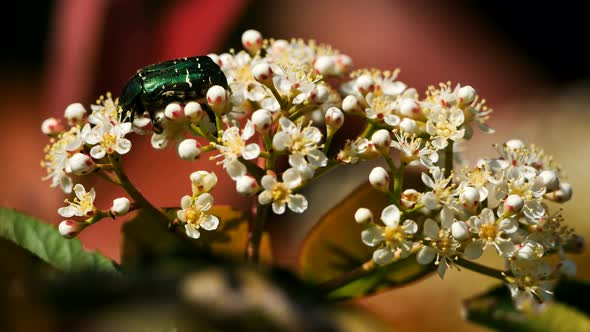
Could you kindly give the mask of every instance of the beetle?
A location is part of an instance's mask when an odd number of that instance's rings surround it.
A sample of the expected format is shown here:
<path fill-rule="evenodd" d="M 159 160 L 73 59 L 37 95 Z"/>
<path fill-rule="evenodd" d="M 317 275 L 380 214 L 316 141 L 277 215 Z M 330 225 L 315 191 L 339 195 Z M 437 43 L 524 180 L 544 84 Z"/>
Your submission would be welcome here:
<path fill-rule="evenodd" d="M 209 56 L 197 56 L 177 59 L 150 65 L 138 70 L 136 74 L 130 78 L 119 98 L 119 104 L 124 111 L 130 112 L 132 118 L 148 112 L 157 132 L 161 132 L 162 128 L 155 116 L 155 112 L 163 110 L 170 102 L 185 103 L 191 101 L 199 102 L 207 112 L 210 118 L 214 116 L 206 103 L 206 94 L 209 88 L 217 84 L 228 90 L 227 79 L 219 66 Z"/>

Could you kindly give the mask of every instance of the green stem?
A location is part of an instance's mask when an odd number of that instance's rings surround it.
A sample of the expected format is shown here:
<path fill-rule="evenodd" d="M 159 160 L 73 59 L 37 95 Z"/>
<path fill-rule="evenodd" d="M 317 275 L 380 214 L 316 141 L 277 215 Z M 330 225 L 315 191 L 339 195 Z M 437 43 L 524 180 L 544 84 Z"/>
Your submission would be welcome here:
<path fill-rule="evenodd" d="M 223 123 L 221 117 L 216 114 L 215 119 L 217 132 L 219 136 L 222 131 L 223 133 Z"/>
<path fill-rule="evenodd" d="M 260 245 L 262 236 L 264 231 L 264 227 L 269 215 L 270 205 L 262 205 L 259 203 L 257 203 L 256 208 L 256 214 L 253 221 L 250 231 L 248 235 L 248 241 L 246 249 L 246 259 L 254 263 L 258 263 L 260 254 Z"/>
<path fill-rule="evenodd" d="M 445 170 L 444 173 L 447 178 L 450 176 L 453 169 L 453 148 L 454 142 L 450 139 L 447 146 L 445 149 L 445 158 L 444 156 L 445 163 L 445 167 L 444 165 Z"/>
<path fill-rule="evenodd" d="M 367 138 L 368 138 L 372 135 L 374 130 L 374 126 L 371 122 L 367 122 L 367 123 L 363 131 L 360 135 L 360 137 Z"/>
<path fill-rule="evenodd" d="M 326 138 L 326 142 L 325 140 L 324 145 L 322 151 L 327 155 L 329 149 L 334 135 L 332 134 L 334 133 L 329 133 Z"/>
<path fill-rule="evenodd" d="M 115 173 L 119 180 L 120 184 L 123 188 L 131 197 L 134 201 L 137 204 L 143 209 L 154 216 L 167 221 L 171 221 L 162 211 L 151 204 L 131 182 L 128 177 L 123 170 L 121 162 L 117 158 L 109 157 L 109 159 L 113 165 Z"/>
<path fill-rule="evenodd" d="M 399 208 L 401 205 L 401 194 L 403 189 L 404 175 L 405 164 L 402 162 L 400 165 L 399 169 L 393 174 L 394 176 L 394 181 L 393 196 L 394 202 Z"/>
<path fill-rule="evenodd" d="M 373 271 L 377 266 L 372 259 L 371 259 L 360 266 L 335 278 L 331 279 L 320 284 L 319 287 L 322 290 L 327 293 L 342 287 L 348 284 L 353 281 L 362 277 Z"/>
<path fill-rule="evenodd" d="M 457 257 L 454 262 L 457 265 L 478 273 L 486 275 L 490 277 L 498 279 L 502 281 L 506 281 L 506 273 L 502 271 L 482 265 L 469 260 L 465 259 L 461 257 Z"/>

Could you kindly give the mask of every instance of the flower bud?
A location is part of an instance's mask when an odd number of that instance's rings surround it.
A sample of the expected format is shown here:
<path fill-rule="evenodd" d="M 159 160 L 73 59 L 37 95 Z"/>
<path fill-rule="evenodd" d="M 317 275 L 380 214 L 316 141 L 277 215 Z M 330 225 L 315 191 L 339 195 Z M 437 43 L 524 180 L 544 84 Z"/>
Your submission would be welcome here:
<path fill-rule="evenodd" d="M 347 113 L 351 113 L 360 112 L 361 110 L 361 106 L 356 97 L 352 95 L 347 95 L 344 99 L 342 103 L 342 110 Z"/>
<path fill-rule="evenodd" d="M 79 103 L 74 103 L 67 106 L 67 107 L 64 112 L 64 117 L 68 120 L 68 124 L 72 126 L 77 124 L 81 122 L 86 114 L 87 112 L 83 105 Z"/>
<path fill-rule="evenodd" d="M 457 94 L 457 101 L 461 104 L 468 104 L 472 103 L 475 99 L 476 95 L 476 91 L 473 87 L 469 86 L 465 86 L 460 88 Z"/>
<path fill-rule="evenodd" d="M 374 188 L 383 192 L 387 192 L 389 191 L 389 187 L 390 179 L 389 175 L 385 169 L 381 167 L 375 167 L 370 173 L 369 177 L 369 181 Z"/>
<path fill-rule="evenodd" d="M 544 187 L 546 188 L 546 192 L 551 192 L 555 191 L 559 189 L 559 180 L 555 171 L 551 170 L 542 170 L 539 174 L 535 180 L 534 188 L 538 190 Z"/>
<path fill-rule="evenodd" d="M 384 129 L 381 129 L 372 134 L 371 141 L 374 145 L 375 145 L 376 149 L 383 154 L 388 154 L 390 150 L 390 145 L 392 140 L 389 131 Z"/>
<path fill-rule="evenodd" d="M 184 109 L 184 113 L 185 117 L 196 123 L 200 122 L 204 114 L 204 111 L 199 103 L 195 102 L 189 102 L 185 105 Z"/>
<path fill-rule="evenodd" d="M 216 85 L 212 87 L 207 91 L 207 101 L 215 113 L 223 113 L 227 100 L 227 96 L 226 91 L 222 86 Z"/>
<path fill-rule="evenodd" d="M 259 63 L 252 68 L 252 74 L 255 80 L 264 85 L 268 86 L 269 84 L 273 84 L 272 79 L 274 74 L 272 69 L 268 63 L 264 62 L 260 63 Z"/>
<path fill-rule="evenodd" d="M 375 88 L 375 84 L 373 80 L 370 75 L 360 75 L 356 80 L 356 86 L 358 91 L 363 95 L 365 95 L 369 93 L 369 92 L 373 92 Z"/>
<path fill-rule="evenodd" d="M 560 182 L 558 190 L 552 192 L 545 195 L 547 198 L 553 201 L 562 203 L 570 200 L 573 194 L 572 187 L 569 183 L 564 182 Z"/>
<path fill-rule="evenodd" d="M 336 74 L 336 65 L 335 60 L 333 56 L 320 56 L 315 60 L 314 65 L 314 69 L 320 74 L 326 76 L 332 75 Z"/>
<path fill-rule="evenodd" d="M 259 109 L 252 114 L 251 119 L 256 131 L 261 134 L 266 133 L 270 130 L 273 121 L 272 115 L 268 110 L 264 109 Z"/>
<path fill-rule="evenodd" d="M 250 196 L 254 194 L 259 191 L 260 187 L 257 182 L 256 179 L 251 176 L 247 175 L 245 175 L 237 178 L 236 183 L 236 190 L 239 194 L 247 196 Z"/>
<path fill-rule="evenodd" d="M 59 232 L 64 238 L 71 239 L 75 237 L 86 227 L 86 223 L 79 222 L 69 219 L 68 219 L 61 222 L 58 227 Z"/>
<path fill-rule="evenodd" d="M 232 54 L 226 53 L 222 53 L 224 54 L 219 55 L 219 65 L 222 66 L 231 64 L 233 61 L 234 57 Z"/>
<path fill-rule="evenodd" d="M 64 130 L 63 126 L 60 120 L 57 119 L 52 117 L 47 119 L 42 122 L 41 129 L 42 133 L 46 135 L 54 135 Z"/>
<path fill-rule="evenodd" d="M 418 130 L 418 126 L 416 121 L 410 118 L 403 118 L 400 123 L 399 126 L 402 130 L 410 134 L 417 134 Z"/>
<path fill-rule="evenodd" d="M 355 212 L 354 217 L 355 221 L 360 224 L 365 224 L 374 222 L 373 221 L 373 215 L 371 211 L 369 209 L 365 208 L 360 208 Z"/>
<path fill-rule="evenodd" d="M 517 139 L 512 139 L 508 141 L 504 144 L 510 149 L 513 150 L 517 150 L 522 149 L 525 147 L 525 143 L 521 140 Z"/>
<path fill-rule="evenodd" d="M 68 173 L 71 173 L 75 175 L 83 175 L 87 174 L 91 172 L 95 169 L 96 165 L 92 158 L 85 154 L 81 153 L 77 153 L 68 159 L 67 165 L 67 169 Z"/>
<path fill-rule="evenodd" d="M 178 145 L 178 149 L 177 151 L 180 158 L 184 160 L 193 161 L 199 157 L 201 152 L 195 139 L 185 139 Z"/>
<path fill-rule="evenodd" d="M 113 200 L 113 203 L 110 209 L 110 212 L 115 216 L 122 216 L 126 214 L 129 210 L 131 205 L 129 199 L 125 197 L 121 197 Z"/>
<path fill-rule="evenodd" d="M 402 192 L 400 202 L 401 202 L 401 206 L 405 209 L 410 209 L 414 207 L 418 201 L 420 197 L 420 193 L 417 191 L 413 189 L 407 189 Z"/>
<path fill-rule="evenodd" d="M 217 175 L 213 172 L 199 171 L 191 173 L 190 178 L 192 185 L 192 189 L 194 194 L 199 194 L 211 191 L 217 183 Z"/>
<path fill-rule="evenodd" d="M 465 208 L 470 209 L 470 210 L 476 208 L 479 204 L 480 197 L 479 192 L 478 190 L 472 187 L 467 186 L 465 187 L 464 187 L 461 193 L 459 198 Z"/>
<path fill-rule="evenodd" d="M 458 241 L 462 241 L 467 240 L 470 236 L 469 227 L 464 221 L 458 220 L 451 224 L 451 233 L 453 237 L 454 238 Z"/>
<path fill-rule="evenodd" d="M 527 240 L 521 245 L 517 249 L 515 254 L 518 259 L 527 260 L 536 260 L 542 257 L 544 253 L 543 246 L 536 242 Z"/>
<path fill-rule="evenodd" d="M 314 89 L 311 92 L 309 97 L 313 102 L 317 104 L 321 104 L 327 101 L 330 93 L 327 87 L 323 85 L 316 85 Z"/>
<path fill-rule="evenodd" d="M 338 108 L 336 107 L 331 107 L 326 111 L 325 118 L 325 122 L 328 129 L 330 131 L 333 133 L 337 131 L 343 124 L 344 120 L 344 115 L 342 111 Z"/>
<path fill-rule="evenodd" d="M 346 74 L 351 70 L 353 63 L 352 64 L 352 59 L 349 55 L 340 54 L 335 57 L 335 71 L 337 75 L 341 75 Z"/>
<path fill-rule="evenodd" d="M 164 115 L 169 119 L 171 120 L 175 120 L 180 118 L 184 116 L 184 113 L 182 107 L 179 103 L 171 103 L 166 106 L 166 107 L 164 111 Z"/>
<path fill-rule="evenodd" d="M 209 53 L 211 54 L 206 55 L 211 58 L 214 63 L 220 66 L 222 65 L 222 63 L 220 59 L 219 55 L 213 53 Z"/>
<path fill-rule="evenodd" d="M 507 197 L 504 202 L 503 206 L 504 210 L 502 214 L 504 217 L 516 214 L 520 212 L 524 206 L 524 200 L 518 195 L 512 194 Z"/>
<path fill-rule="evenodd" d="M 416 101 L 416 100 L 409 98 L 404 98 L 400 105 L 400 114 L 404 116 L 413 118 L 419 114 L 421 110 L 420 107 Z"/>
<path fill-rule="evenodd" d="M 253 54 L 255 53 L 261 48 L 262 44 L 262 36 L 260 32 L 256 30 L 250 29 L 251 30 L 246 30 L 242 35 L 241 40 L 244 47 L 249 53 Z"/>

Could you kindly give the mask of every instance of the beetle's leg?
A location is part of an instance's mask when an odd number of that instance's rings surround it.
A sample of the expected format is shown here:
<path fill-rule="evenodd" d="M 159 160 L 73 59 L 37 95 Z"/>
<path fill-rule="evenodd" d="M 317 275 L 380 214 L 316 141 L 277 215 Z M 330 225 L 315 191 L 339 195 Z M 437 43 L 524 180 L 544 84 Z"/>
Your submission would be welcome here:
<path fill-rule="evenodd" d="M 209 119 L 213 124 L 214 126 L 216 123 L 216 118 L 215 114 L 210 106 L 206 103 L 200 103 L 200 104 L 202 108 L 207 114 Z M 214 137 L 218 137 L 218 134 L 216 129 L 213 133 Z"/>
<path fill-rule="evenodd" d="M 152 122 L 154 130 L 154 131 L 156 134 L 160 134 L 163 132 L 163 128 L 161 122 L 159 121 L 158 120 L 153 112 L 149 112 L 150 118 Z"/>

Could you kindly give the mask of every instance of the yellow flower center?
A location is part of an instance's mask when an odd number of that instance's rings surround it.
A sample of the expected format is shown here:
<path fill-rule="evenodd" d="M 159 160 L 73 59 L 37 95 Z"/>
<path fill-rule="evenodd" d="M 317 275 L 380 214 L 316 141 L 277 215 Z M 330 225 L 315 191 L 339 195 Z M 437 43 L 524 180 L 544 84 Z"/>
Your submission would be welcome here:
<path fill-rule="evenodd" d="M 442 122 L 438 122 L 436 126 L 437 130 L 437 134 L 442 137 L 448 138 L 449 137 L 453 134 L 454 130 L 454 129 L 450 124 L 448 121 L 440 121 Z"/>
<path fill-rule="evenodd" d="M 101 144 L 106 150 L 108 154 L 110 154 L 114 152 L 114 148 L 113 148 L 116 144 L 117 138 L 116 136 L 109 133 L 105 133 L 103 136 L 103 140 L 102 140 Z"/>
<path fill-rule="evenodd" d="M 385 234 L 385 240 L 390 243 L 393 244 L 397 244 L 403 242 L 405 238 L 405 234 L 403 231 L 402 227 L 398 226 L 396 227 L 386 227 Z"/>
<path fill-rule="evenodd" d="M 481 226 L 479 233 L 479 237 L 486 240 L 491 241 L 495 240 L 497 233 L 497 226 L 494 224 L 486 224 Z"/>
<path fill-rule="evenodd" d="M 290 194 L 290 190 L 284 186 L 285 185 L 281 183 L 277 183 L 272 190 L 271 194 L 272 196 L 272 200 L 276 202 L 285 202 Z"/>
<path fill-rule="evenodd" d="M 438 249 L 439 251 L 444 252 L 449 252 L 453 251 L 453 241 L 451 237 L 451 235 L 449 231 L 441 230 L 439 232 L 439 240 L 437 240 L 434 244 Z"/>
<path fill-rule="evenodd" d="M 199 225 L 199 223 L 203 214 L 204 213 L 191 206 L 190 208 L 185 209 L 185 213 L 186 223 L 194 224 L 195 225 Z"/>

